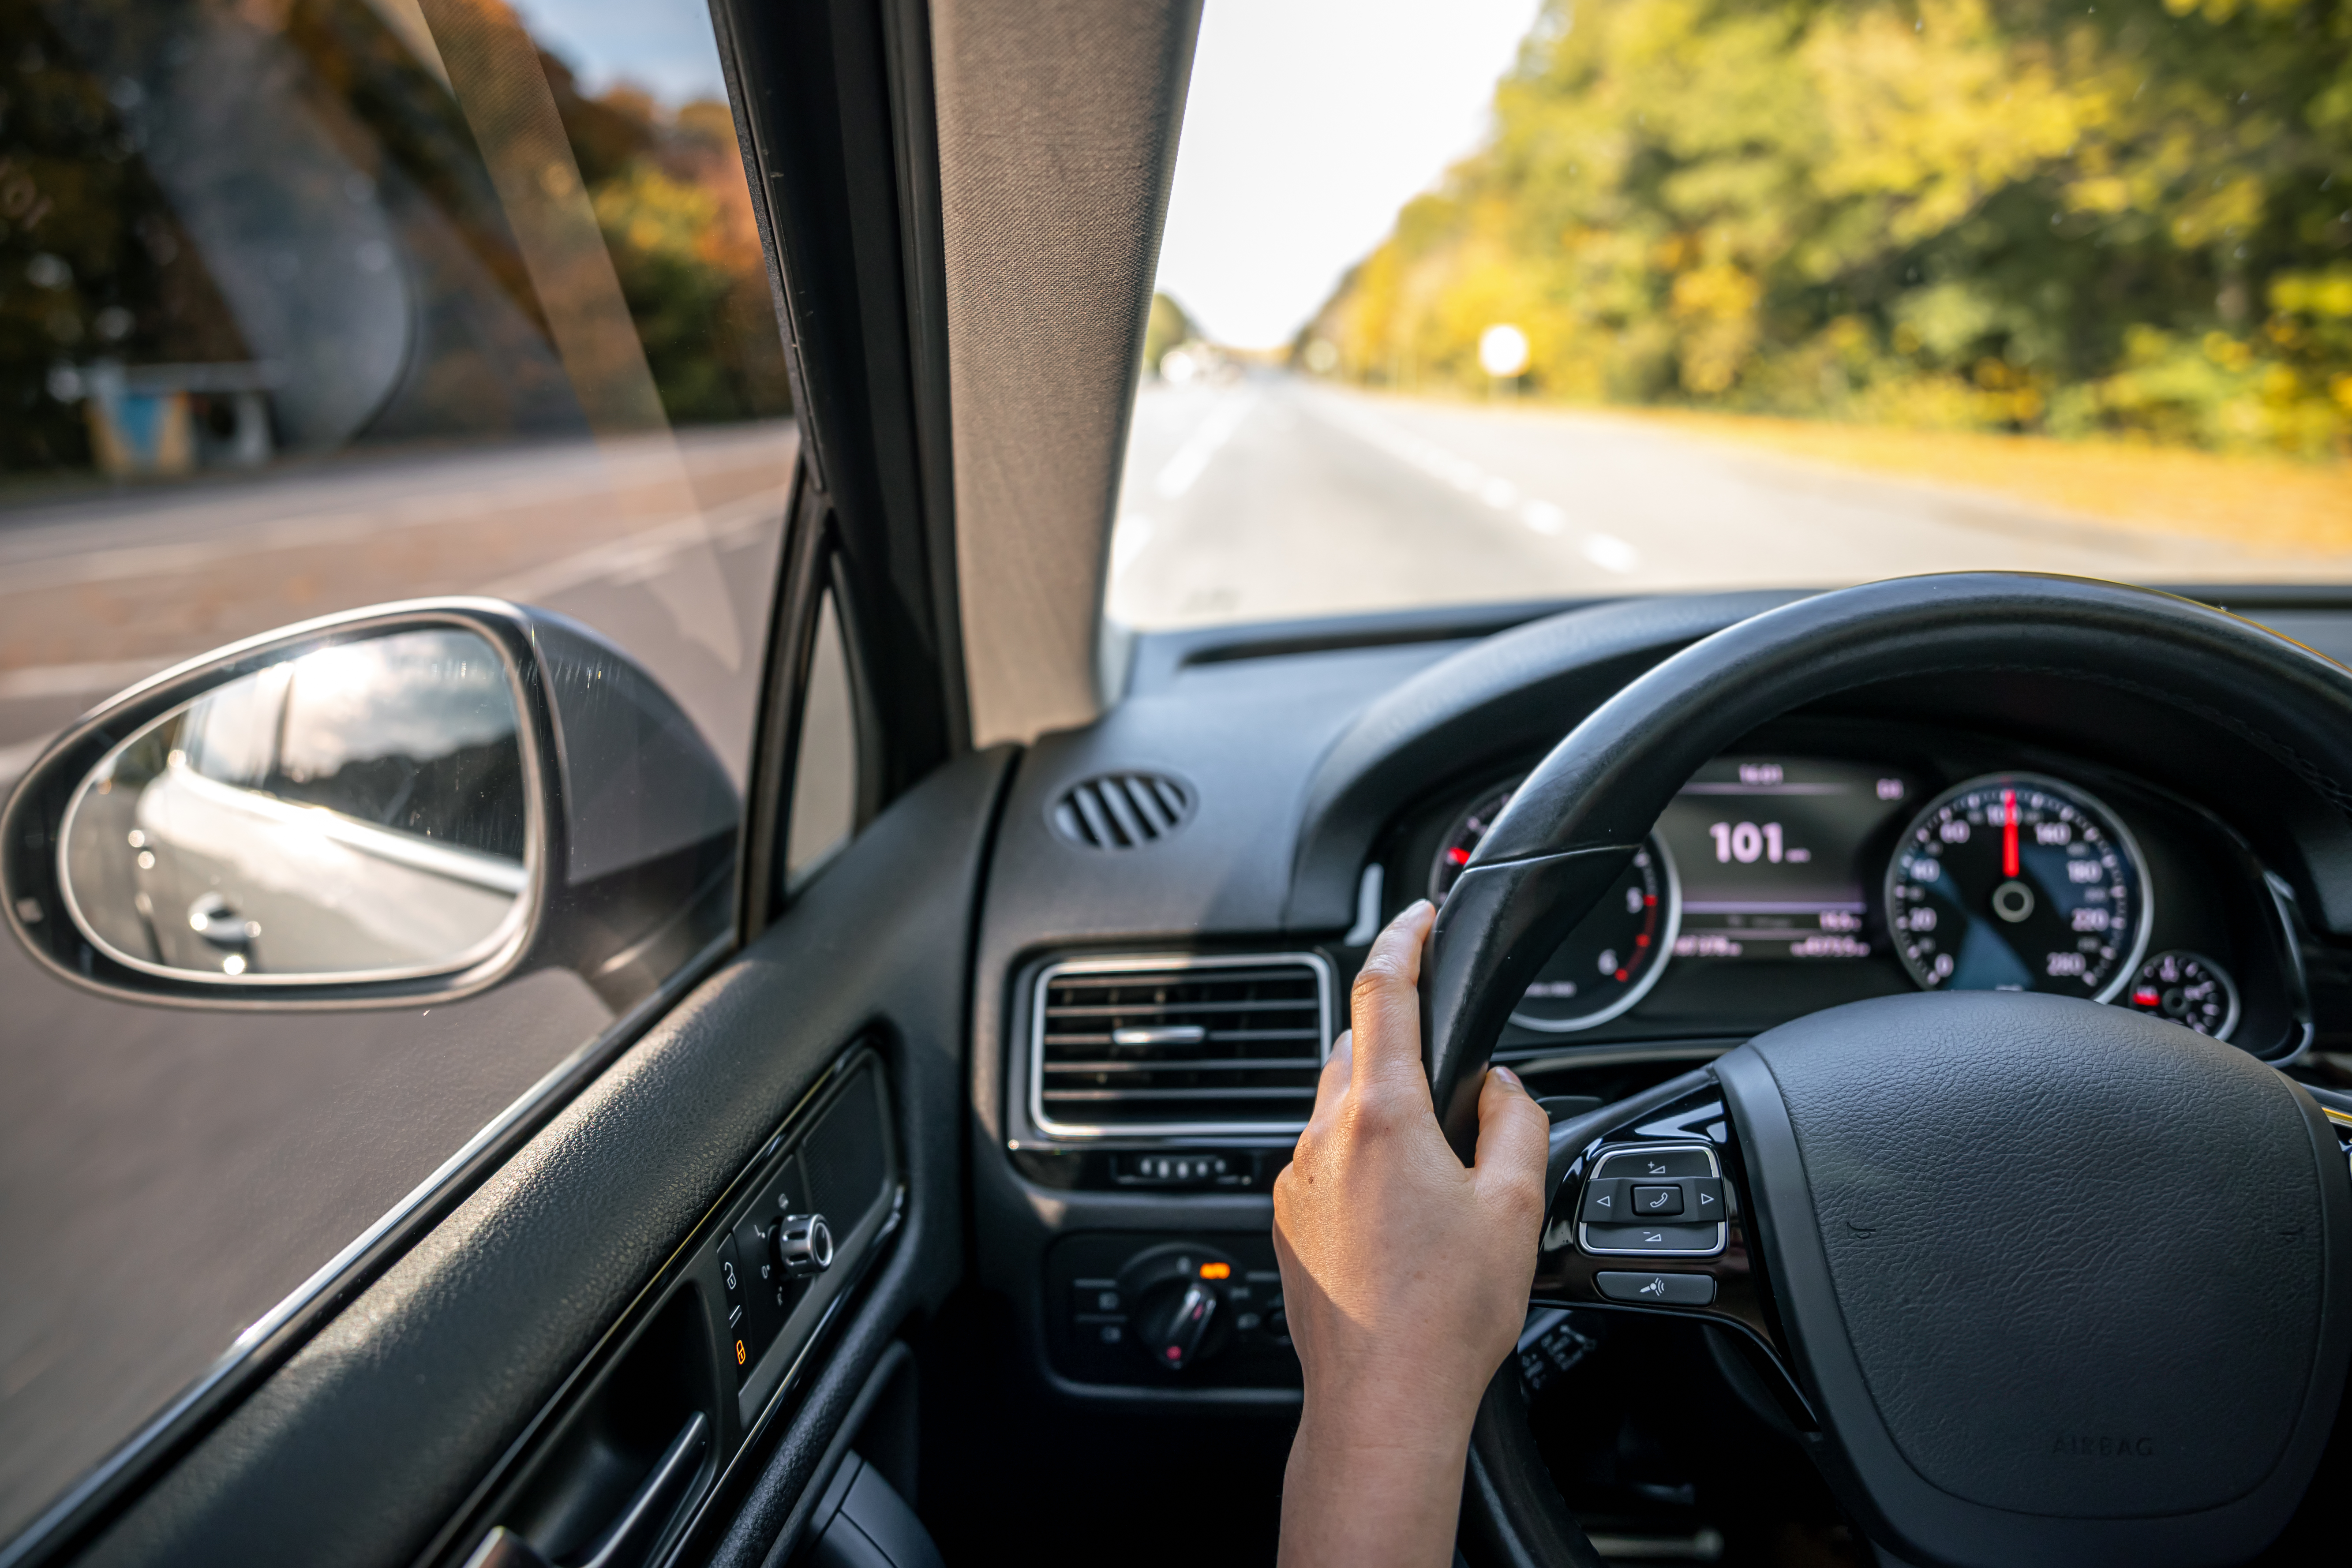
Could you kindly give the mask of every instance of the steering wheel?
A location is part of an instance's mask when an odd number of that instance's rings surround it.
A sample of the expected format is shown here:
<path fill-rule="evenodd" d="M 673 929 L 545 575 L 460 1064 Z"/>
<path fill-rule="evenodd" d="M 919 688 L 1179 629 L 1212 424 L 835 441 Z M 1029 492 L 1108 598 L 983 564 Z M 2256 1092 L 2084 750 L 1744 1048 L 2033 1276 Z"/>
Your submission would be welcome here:
<path fill-rule="evenodd" d="M 2031 994 L 1928 993 L 1836 1006 L 1779 1026 L 1686 1076 L 1552 1129 L 1551 1188 L 1534 1295 L 1555 1305 L 1632 1300 L 1727 1328 L 1769 1375 L 1832 1490 L 1884 1553 L 1952 1568 L 2124 1561 L 2150 1567 L 2242 1562 L 2276 1535 L 2305 1494 L 2333 1426 L 2352 1348 L 2352 1184 L 2336 1128 L 2302 1086 L 2237 1049 L 2124 1008 Z M 1492 1041 L 1542 963 L 1613 882 L 1683 782 L 1757 725 L 1801 705 L 1879 680 L 1956 672 L 2026 671 L 2124 687 L 2187 710 L 2286 765 L 2335 810 L 2352 816 L 2352 673 L 2295 644 L 2214 609 L 2150 591 L 2052 576 L 1984 573 L 1902 579 L 1823 595 L 1745 620 L 1661 662 L 1578 725 L 1520 786 L 1452 889 L 1423 955 L 1425 1066 L 1448 1137 L 1466 1160 L 1475 1137 L 1475 1097 Z M 1543 1468 L 1511 1362 L 1487 1393 L 1472 1443 L 1469 1513 L 1504 1562 L 1600 1563 Z M 1591 1234 L 1644 1173 L 1685 1204 L 1680 1221 Z"/>

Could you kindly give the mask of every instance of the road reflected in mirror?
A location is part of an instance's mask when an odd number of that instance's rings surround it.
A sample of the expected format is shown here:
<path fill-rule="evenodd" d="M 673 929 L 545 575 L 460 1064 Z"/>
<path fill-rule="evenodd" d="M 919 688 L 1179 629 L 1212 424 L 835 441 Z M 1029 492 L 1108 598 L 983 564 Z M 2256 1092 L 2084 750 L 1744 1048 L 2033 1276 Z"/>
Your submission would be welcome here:
<path fill-rule="evenodd" d="M 113 750 L 80 785 L 65 821 L 59 873 L 73 919 L 91 941 L 123 963 L 176 976 L 286 984 L 438 973 L 477 963 L 513 938 L 526 914 L 531 820 L 512 686 L 504 660 L 478 634 L 453 629 L 406 632 L 330 647 L 237 679 L 163 716 Z"/>

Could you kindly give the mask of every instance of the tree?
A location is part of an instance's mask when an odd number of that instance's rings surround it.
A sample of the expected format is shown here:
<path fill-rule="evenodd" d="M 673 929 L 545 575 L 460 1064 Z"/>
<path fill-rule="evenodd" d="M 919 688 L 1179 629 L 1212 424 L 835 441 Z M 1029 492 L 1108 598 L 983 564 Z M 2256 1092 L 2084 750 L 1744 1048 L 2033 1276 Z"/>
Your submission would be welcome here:
<path fill-rule="evenodd" d="M 1314 328 L 1339 350 L 1342 372 L 1369 384 L 1477 385 L 1476 334 L 1495 320 L 1520 323 L 1533 342 L 1532 384 L 1550 395 L 2071 434 L 2109 429 L 2169 441 L 2328 454 L 2352 445 L 2352 0 L 1551 0 L 1496 95 L 1493 133 L 1344 280 Z"/>

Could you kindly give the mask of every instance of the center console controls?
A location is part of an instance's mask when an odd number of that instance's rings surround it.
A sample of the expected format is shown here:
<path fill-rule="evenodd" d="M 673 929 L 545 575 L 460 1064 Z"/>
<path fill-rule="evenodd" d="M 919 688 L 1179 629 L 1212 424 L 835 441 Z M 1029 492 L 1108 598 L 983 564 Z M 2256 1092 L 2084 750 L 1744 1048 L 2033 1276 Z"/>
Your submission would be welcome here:
<path fill-rule="evenodd" d="M 1259 1232 L 1171 1240 L 1163 1234 L 1093 1233 L 1066 1237 L 1047 1256 L 1045 1289 L 1049 1360 L 1061 1375 L 1082 1384 L 1153 1388 L 1297 1386 L 1299 1380 L 1271 1237 Z"/>

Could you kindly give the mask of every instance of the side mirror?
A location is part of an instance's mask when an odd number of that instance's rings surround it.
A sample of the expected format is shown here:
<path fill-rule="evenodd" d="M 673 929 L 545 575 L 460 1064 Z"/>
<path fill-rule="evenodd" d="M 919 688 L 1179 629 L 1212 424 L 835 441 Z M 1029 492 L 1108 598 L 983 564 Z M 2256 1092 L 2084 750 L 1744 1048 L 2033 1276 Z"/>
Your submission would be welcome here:
<path fill-rule="evenodd" d="M 0 875 L 9 928 L 52 973 L 100 992 L 182 1005 L 401 1005 L 469 994 L 525 968 L 573 968 L 616 1010 L 645 997 L 689 957 L 730 931 L 740 799 L 726 772 L 689 720 L 643 669 L 592 631 L 561 616 L 491 600 L 451 599 L 391 605 L 324 618 L 228 647 L 138 685 L 89 713 L 27 770 L 0 815 Z"/>

